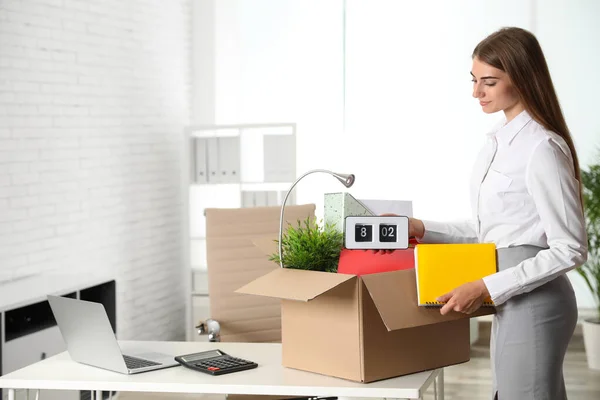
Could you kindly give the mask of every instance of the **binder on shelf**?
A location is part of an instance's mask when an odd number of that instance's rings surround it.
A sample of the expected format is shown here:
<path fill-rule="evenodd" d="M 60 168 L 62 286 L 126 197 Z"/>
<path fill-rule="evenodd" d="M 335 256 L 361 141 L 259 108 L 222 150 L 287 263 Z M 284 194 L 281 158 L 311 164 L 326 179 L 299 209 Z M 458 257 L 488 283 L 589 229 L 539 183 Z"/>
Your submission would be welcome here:
<path fill-rule="evenodd" d="M 193 155 L 194 175 L 194 182 L 196 183 L 203 184 L 207 183 L 207 171 L 208 167 L 207 158 L 207 147 L 206 138 L 195 138 L 194 141 L 195 143 Z"/>
<path fill-rule="evenodd" d="M 240 140 L 239 136 L 224 136 L 217 138 L 218 156 L 218 167 L 219 183 L 236 183 L 240 182 Z"/>
<path fill-rule="evenodd" d="M 418 244 L 415 248 L 415 270 L 418 302 L 418 306 L 440 306 L 444 304 L 437 301 L 438 297 L 451 291 L 460 285 L 477 280 L 497 272 L 496 251 L 495 244 L 491 243 L 475 244 Z M 484 306 L 494 306 L 493 302 L 489 298 L 484 301 Z"/>
<path fill-rule="evenodd" d="M 292 182 L 296 179 L 295 172 L 296 159 L 295 142 L 295 136 L 291 135 L 265 135 L 263 139 L 264 155 L 264 182 Z"/>
<path fill-rule="evenodd" d="M 241 191 L 241 207 L 244 208 L 255 207 L 254 191 Z"/>
<path fill-rule="evenodd" d="M 292 191 L 289 195 L 288 199 L 287 200 L 286 205 L 294 205 L 296 204 L 295 191 Z M 279 192 L 279 197 L 280 199 L 279 204 L 282 204 L 284 199 L 288 192 L 289 191 L 285 190 Z"/>
<path fill-rule="evenodd" d="M 219 165 L 219 161 L 218 156 L 219 156 L 218 145 L 218 138 L 214 137 L 210 137 L 206 139 L 206 140 L 208 173 L 207 178 L 207 183 L 220 183 L 220 177 L 218 174 Z"/>
<path fill-rule="evenodd" d="M 254 194 L 254 198 L 255 206 L 258 207 L 266 207 L 267 205 L 267 192 L 265 191 L 255 191 Z"/>
<path fill-rule="evenodd" d="M 267 191 L 266 194 L 267 206 L 275 206 L 279 205 L 277 191 Z"/>

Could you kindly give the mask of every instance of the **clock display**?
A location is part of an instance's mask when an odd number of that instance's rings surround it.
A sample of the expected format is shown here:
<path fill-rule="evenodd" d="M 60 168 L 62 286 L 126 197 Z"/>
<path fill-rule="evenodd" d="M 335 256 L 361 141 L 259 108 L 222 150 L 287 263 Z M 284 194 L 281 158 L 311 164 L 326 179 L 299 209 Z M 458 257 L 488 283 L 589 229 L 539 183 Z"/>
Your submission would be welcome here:
<path fill-rule="evenodd" d="M 356 224 L 355 227 L 355 238 L 356 242 L 372 242 L 373 238 L 373 227 L 372 225 L 362 224 Z"/>
<path fill-rule="evenodd" d="M 344 223 L 344 246 L 348 249 L 372 249 L 376 250 L 395 249 L 406 249 L 409 247 L 408 228 L 408 216 L 390 215 L 385 216 L 346 216 Z"/>
<path fill-rule="evenodd" d="M 380 242 L 396 242 L 397 240 L 397 225 L 389 224 L 380 224 L 379 227 L 379 238 Z"/>

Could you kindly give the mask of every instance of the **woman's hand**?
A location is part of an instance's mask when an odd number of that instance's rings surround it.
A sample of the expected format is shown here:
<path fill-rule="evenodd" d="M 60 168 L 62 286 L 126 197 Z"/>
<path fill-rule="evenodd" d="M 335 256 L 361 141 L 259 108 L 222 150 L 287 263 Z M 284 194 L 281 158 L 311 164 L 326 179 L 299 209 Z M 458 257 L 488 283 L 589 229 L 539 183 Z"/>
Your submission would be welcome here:
<path fill-rule="evenodd" d="M 424 225 L 422 221 L 418 219 L 409 217 L 409 238 L 414 237 L 418 239 L 422 239 L 425 233 L 425 230 Z"/>
<path fill-rule="evenodd" d="M 450 292 L 439 297 L 438 297 L 437 301 L 446 303 L 440 310 L 441 315 L 445 315 L 453 310 L 459 312 L 470 314 L 479 309 L 482 305 L 484 300 L 489 297 L 489 293 L 484 281 L 481 279 L 476 281 L 470 282 L 462 285 Z"/>

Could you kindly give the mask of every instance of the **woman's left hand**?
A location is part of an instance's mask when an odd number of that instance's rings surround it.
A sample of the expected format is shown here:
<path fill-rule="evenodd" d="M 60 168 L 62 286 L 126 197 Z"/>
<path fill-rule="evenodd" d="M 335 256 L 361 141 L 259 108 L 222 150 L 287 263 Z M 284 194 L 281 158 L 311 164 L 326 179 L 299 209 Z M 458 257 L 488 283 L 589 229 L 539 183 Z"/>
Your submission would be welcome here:
<path fill-rule="evenodd" d="M 453 310 L 459 312 L 470 314 L 479 309 L 482 305 L 484 300 L 489 297 L 489 293 L 482 279 L 467 283 L 460 286 L 450 292 L 439 297 L 436 301 L 447 303 L 441 308 L 440 312 L 443 316 Z"/>

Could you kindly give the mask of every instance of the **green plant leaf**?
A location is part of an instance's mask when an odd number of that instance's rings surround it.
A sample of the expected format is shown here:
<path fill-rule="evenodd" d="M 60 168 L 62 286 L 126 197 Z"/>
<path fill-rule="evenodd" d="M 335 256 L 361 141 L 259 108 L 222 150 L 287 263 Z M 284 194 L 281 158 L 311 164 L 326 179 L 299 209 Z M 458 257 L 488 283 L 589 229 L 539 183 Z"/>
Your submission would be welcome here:
<path fill-rule="evenodd" d="M 598 316 L 600 319 L 600 163 L 588 167 L 590 169 L 581 171 L 581 178 L 583 189 L 584 208 L 586 221 L 586 227 L 588 239 L 588 261 L 576 270 L 584 280 L 592 294 L 596 303 Z"/>
<path fill-rule="evenodd" d="M 298 220 L 295 226 L 290 225 L 282 236 L 282 254 L 284 267 L 297 269 L 330 272 L 337 272 L 337 268 L 340 254 L 343 247 L 343 234 L 335 230 L 332 226 L 328 225 L 321 228 L 314 219 L 309 217 L 303 221 Z M 268 260 L 280 263 L 279 252 L 272 254 Z"/>

